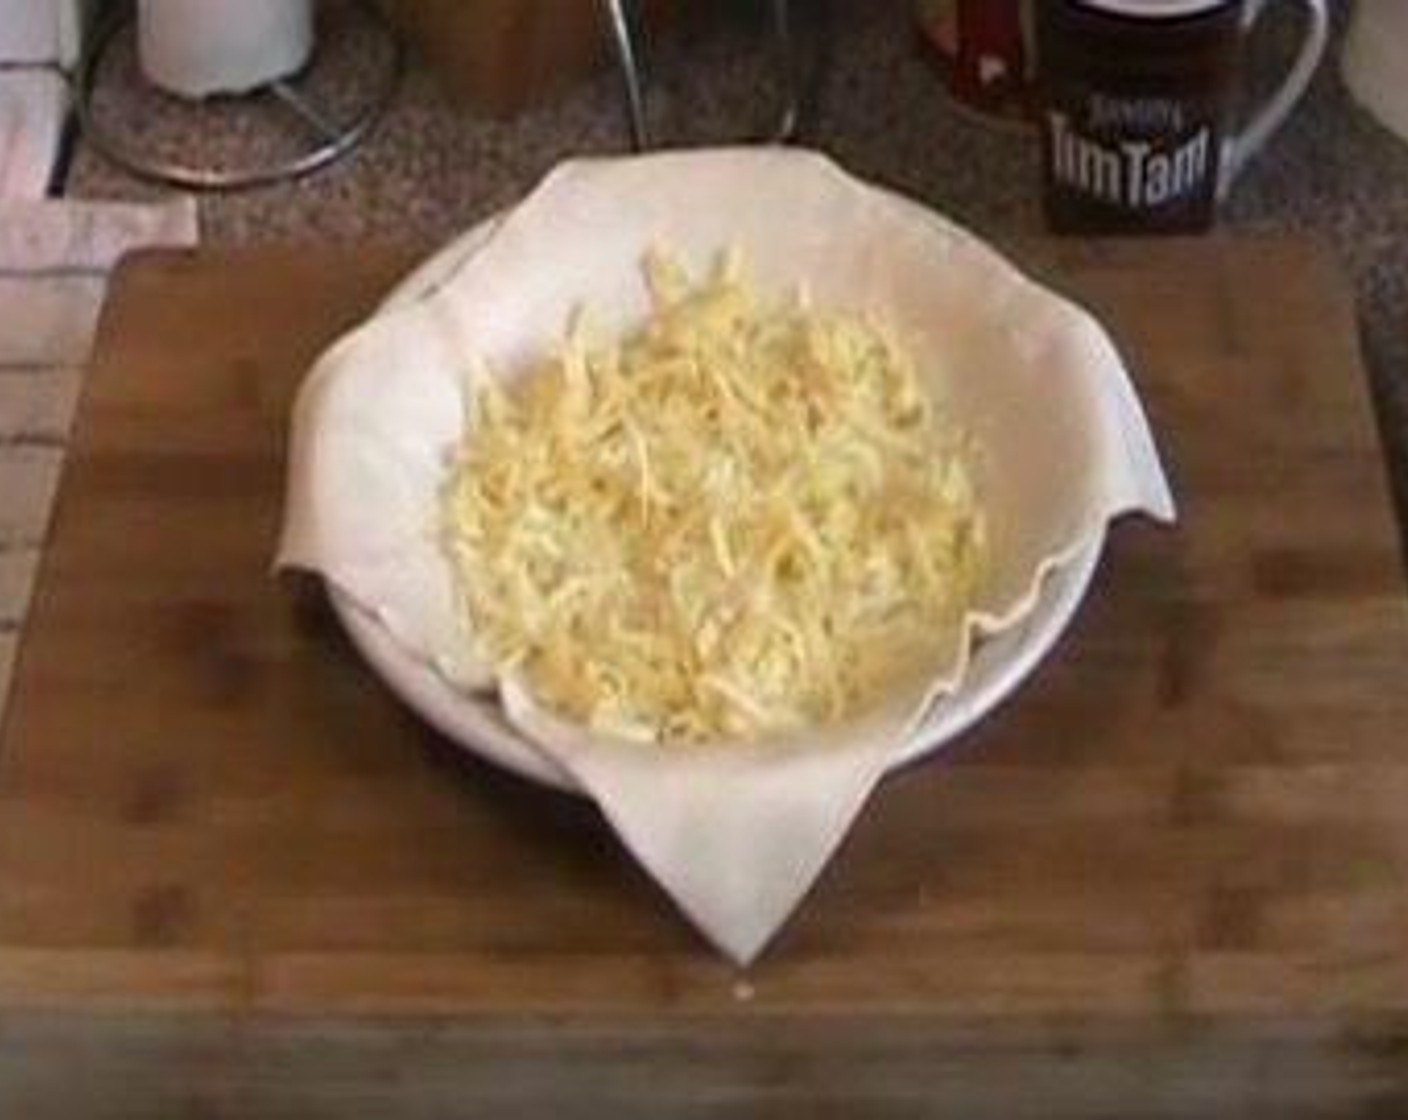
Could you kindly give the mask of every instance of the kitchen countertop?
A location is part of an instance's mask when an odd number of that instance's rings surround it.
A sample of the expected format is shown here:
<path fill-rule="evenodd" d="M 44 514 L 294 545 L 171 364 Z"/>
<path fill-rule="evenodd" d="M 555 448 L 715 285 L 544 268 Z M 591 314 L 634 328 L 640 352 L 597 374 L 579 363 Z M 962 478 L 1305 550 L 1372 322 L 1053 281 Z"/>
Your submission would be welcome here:
<path fill-rule="evenodd" d="M 424 67 L 412 59 L 396 99 L 374 134 L 347 160 L 299 182 L 201 199 L 202 236 L 210 245 L 284 239 L 442 241 L 522 193 L 555 162 L 572 154 L 622 151 L 626 142 L 617 83 L 604 73 L 512 121 L 492 120 L 446 99 Z M 1408 148 L 1352 103 L 1339 79 L 1336 50 L 1288 126 L 1254 162 L 1225 205 L 1224 229 L 1239 233 L 1290 231 L 1320 235 L 1338 252 L 1356 287 L 1363 339 L 1384 428 L 1402 525 L 1408 502 Z M 1029 133 L 973 119 L 952 105 L 917 43 L 906 3 L 837 4 L 832 64 L 807 139 L 855 171 L 919 198 L 1003 246 L 1042 231 L 1035 146 Z M 679 44 L 664 44 L 652 59 L 658 78 L 651 103 L 657 133 L 671 143 L 727 142 L 758 124 L 770 91 L 761 43 L 734 26 Z M 68 181 L 71 195 L 141 199 L 159 192 L 116 170 L 80 141 Z M 188 109 L 145 114 L 147 136 L 169 148 L 184 146 L 198 133 Z M 105 111 L 120 113 L 133 83 L 132 68 L 118 63 L 103 90 Z M 216 138 L 229 150 L 259 151 L 261 142 L 237 124 Z M 1287 29 L 1280 25 L 1264 36 L 1265 70 L 1271 70 Z"/>

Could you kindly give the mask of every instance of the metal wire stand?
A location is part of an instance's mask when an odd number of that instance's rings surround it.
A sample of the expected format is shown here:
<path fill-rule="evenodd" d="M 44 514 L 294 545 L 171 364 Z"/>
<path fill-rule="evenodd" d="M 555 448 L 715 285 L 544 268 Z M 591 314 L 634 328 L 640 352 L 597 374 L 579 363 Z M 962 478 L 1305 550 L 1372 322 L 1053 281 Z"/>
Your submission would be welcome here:
<path fill-rule="evenodd" d="M 303 176 L 325 167 L 351 152 L 365 137 L 390 102 L 400 82 L 404 63 L 401 42 L 375 3 L 370 0 L 357 0 L 349 5 L 385 45 L 386 60 L 383 74 L 346 120 L 337 120 L 303 88 L 307 75 L 318 65 L 319 53 L 329 47 L 324 41 L 316 45 L 313 59 L 302 74 L 274 81 L 238 98 L 211 99 L 196 106 L 193 111 L 224 101 L 264 98 L 283 108 L 307 135 L 309 143 L 294 154 L 267 164 L 229 168 L 179 159 L 142 149 L 140 135 L 118 135 L 104 124 L 94 106 L 104 60 L 119 33 L 132 24 L 132 10 L 119 11 L 96 33 L 76 75 L 75 100 L 76 111 L 85 141 L 108 160 L 142 179 L 199 191 L 231 191 Z"/>

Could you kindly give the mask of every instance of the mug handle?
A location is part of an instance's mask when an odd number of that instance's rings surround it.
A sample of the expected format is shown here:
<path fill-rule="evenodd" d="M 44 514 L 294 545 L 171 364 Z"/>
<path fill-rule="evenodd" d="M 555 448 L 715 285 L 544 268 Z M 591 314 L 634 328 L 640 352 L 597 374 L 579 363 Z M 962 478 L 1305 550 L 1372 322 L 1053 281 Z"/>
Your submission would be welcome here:
<path fill-rule="evenodd" d="M 1285 79 L 1241 131 L 1229 140 L 1221 189 L 1225 191 L 1242 172 L 1251 158 L 1280 128 L 1306 90 L 1327 47 L 1329 34 L 1329 10 L 1326 0 L 1300 0 L 1306 11 L 1309 22 L 1300 50 Z M 1250 31 L 1269 7 L 1271 0 L 1249 0 L 1243 31 Z"/>

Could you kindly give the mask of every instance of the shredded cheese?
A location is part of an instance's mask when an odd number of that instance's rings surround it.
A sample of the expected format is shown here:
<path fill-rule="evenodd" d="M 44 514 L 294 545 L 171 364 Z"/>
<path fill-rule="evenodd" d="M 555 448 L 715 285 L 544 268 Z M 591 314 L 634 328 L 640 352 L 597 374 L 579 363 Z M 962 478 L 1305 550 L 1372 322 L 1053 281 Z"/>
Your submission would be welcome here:
<path fill-rule="evenodd" d="M 478 653 L 557 713 L 596 731 L 636 741 L 666 743 L 755 739 L 849 718 L 873 704 L 894 684 L 933 671 L 979 585 L 987 546 L 968 442 L 947 424 L 919 382 L 912 359 L 882 328 L 858 315 L 814 313 L 805 297 L 768 306 L 755 298 L 737 254 L 727 254 L 698 287 L 674 259 L 652 254 L 645 265 L 654 311 L 642 328 L 615 344 L 596 344 L 579 316 L 557 352 L 509 390 L 481 372 L 470 395 L 465 435 L 444 488 L 443 537 Z"/>

